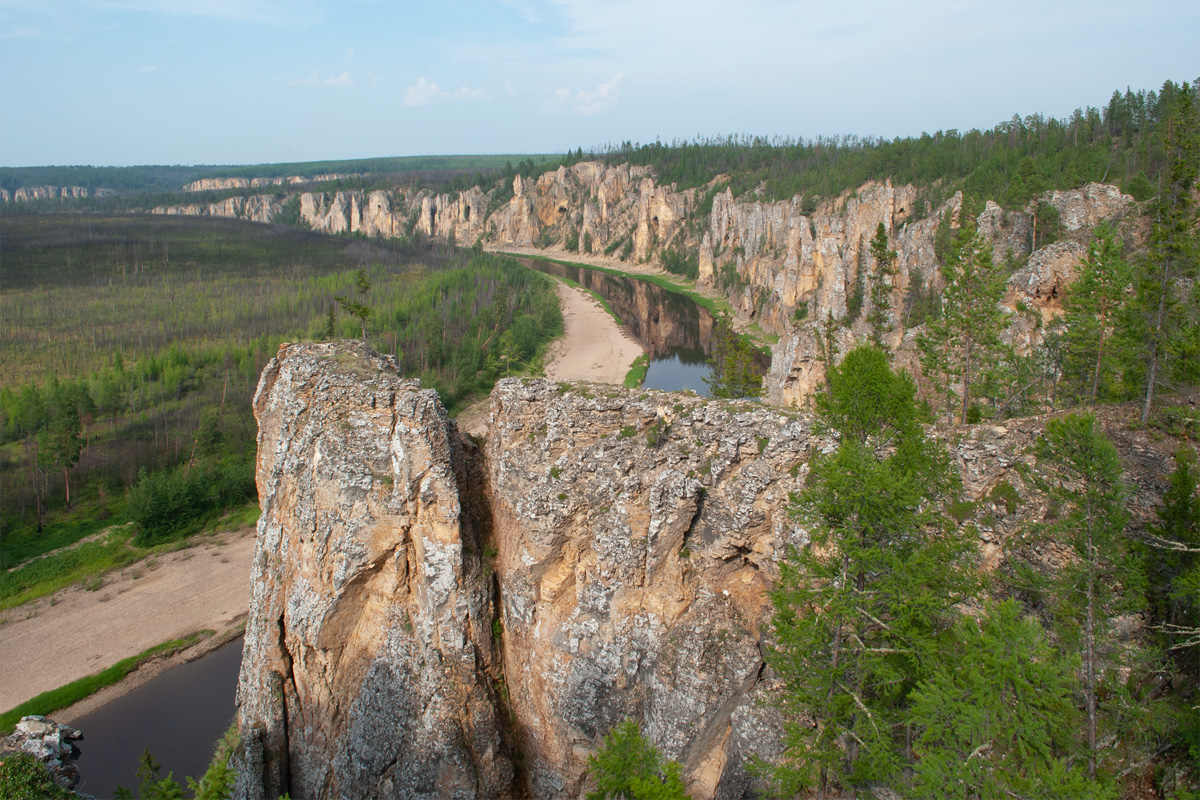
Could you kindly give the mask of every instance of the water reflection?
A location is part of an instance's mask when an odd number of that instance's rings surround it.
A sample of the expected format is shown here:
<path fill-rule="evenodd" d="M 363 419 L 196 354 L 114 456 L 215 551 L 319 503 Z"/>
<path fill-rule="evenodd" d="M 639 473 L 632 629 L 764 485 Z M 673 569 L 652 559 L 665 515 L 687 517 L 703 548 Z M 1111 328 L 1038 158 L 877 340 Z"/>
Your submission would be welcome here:
<path fill-rule="evenodd" d="M 82 778 L 78 790 L 101 798 L 112 797 L 118 785 L 137 791 L 137 772 L 142 751 L 148 748 L 162 765 L 161 777 L 173 772 L 173 778 L 183 786 L 186 776 L 199 778 L 207 768 L 217 739 L 225 732 L 236 712 L 234 697 L 241 662 L 243 639 L 238 639 L 197 660 L 169 669 L 153 680 L 72 723 L 86 737 L 78 744 L 81 754 L 77 762 Z"/>
<path fill-rule="evenodd" d="M 524 266 L 558 277 L 565 277 L 602 296 L 634 337 L 650 355 L 651 360 L 644 383 L 647 388 L 675 391 L 689 389 L 703 396 L 708 396 L 708 386 L 703 380 L 712 373 L 707 359 L 712 355 L 714 315 L 682 294 L 669 291 L 647 281 L 559 263 L 523 258 L 517 260 Z M 766 357 L 761 357 L 759 366 L 764 374 L 770 364 Z"/>

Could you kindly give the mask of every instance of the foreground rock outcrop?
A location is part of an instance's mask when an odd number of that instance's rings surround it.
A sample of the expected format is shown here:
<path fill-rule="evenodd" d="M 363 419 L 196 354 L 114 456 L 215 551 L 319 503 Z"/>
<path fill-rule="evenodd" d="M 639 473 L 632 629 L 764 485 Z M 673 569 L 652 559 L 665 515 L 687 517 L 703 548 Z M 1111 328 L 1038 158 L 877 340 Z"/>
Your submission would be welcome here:
<path fill-rule="evenodd" d="M 486 798 L 506 793 L 513 780 L 489 672 L 493 665 L 490 596 L 471 514 L 464 512 L 465 475 L 461 446 L 435 393 L 398 376 L 394 363 L 357 345 L 285 345 L 263 374 L 254 405 L 260 428 L 257 479 L 262 507 L 245 652 L 238 694 L 245 752 L 238 785 L 240 797 L 424 797 Z"/>
<path fill-rule="evenodd" d="M 0 762 L 11 753 L 22 753 L 37 759 L 45 768 L 56 783 L 66 789 L 73 789 L 80 780 L 79 770 L 75 762 L 81 752 L 75 742 L 83 739 L 82 732 L 41 715 L 25 715 L 16 723 L 13 733 L 0 739 Z M 92 796 L 80 794 L 83 799 Z"/>
<path fill-rule="evenodd" d="M 615 725 L 630 718 L 667 758 L 680 760 L 688 790 L 696 800 L 769 796 L 749 764 L 778 757 L 784 736 L 768 654 L 772 646 L 770 593 L 788 549 L 807 544 L 807 530 L 787 514 L 788 495 L 804 486 L 812 456 L 836 447 L 809 415 L 743 402 L 530 379 L 503 379 L 493 391 L 485 443 L 461 438 L 433 392 L 398 376 L 393 361 L 347 342 L 283 346 L 263 374 L 254 404 L 260 427 L 258 481 L 262 510 L 239 695 L 242 750 L 238 797 L 485 797 L 579 798 L 588 790 L 587 760 Z M 981 568 L 996 569 L 1027 523 L 1056 513 L 1038 478 L 1034 446 L 1048 416 L 951 429 L 945 441 L 963 482 L 965 514 L 978 539 Z M 1128 430 L 1133 408 L 1102 409 L 1101 423 L 1122 453 L 1136 527 L 1151 516 L 1178 440 Z M 1033 560 L 1058 557 L 1051 546 Z"/>

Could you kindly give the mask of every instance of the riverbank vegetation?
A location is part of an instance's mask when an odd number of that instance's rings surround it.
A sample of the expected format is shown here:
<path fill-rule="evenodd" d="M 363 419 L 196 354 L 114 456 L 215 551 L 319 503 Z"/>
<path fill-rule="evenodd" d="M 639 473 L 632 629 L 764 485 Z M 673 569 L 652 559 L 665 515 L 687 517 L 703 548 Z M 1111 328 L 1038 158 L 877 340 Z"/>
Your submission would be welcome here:
<path fill-rule="evenodd" d="M 551 280 L 501 256 L 412 241 L 377 242 L 228 220 L 191 218 L 12 215 L 0 218 L 6 284 L 0 300 L 0 441 L 0 604 L 8 606 L 143 556 L 163 545 L 220 525 L 253 520 L 255 432 L 250 400 L 262 369 L 283 340 L 363 337 L 379 351 L 395 355 L 403 372 L 438 390 L 451 413 L 489 392 L 495 379 L 529 369 L 563 326 Z M 363 319 L 340 311 L 336 297 L 358 297 L 371 314 Z"/>
<path fill-rule="evenodd" d="M 206 636 L 212 635 L 212 631 L 204 631 L 153 646 L 134 656 L 124 659 L 94 675 L 85 677 L 58 688 L 44 692 L 10 710 L 0 714 L 0 736 L 10 735 L 23 716 L 32 715 L 48 716 L 54 712 L 71 706 L 105 688 L 118 682 L 149 661 L 175 654 L 194 645 Z"/>

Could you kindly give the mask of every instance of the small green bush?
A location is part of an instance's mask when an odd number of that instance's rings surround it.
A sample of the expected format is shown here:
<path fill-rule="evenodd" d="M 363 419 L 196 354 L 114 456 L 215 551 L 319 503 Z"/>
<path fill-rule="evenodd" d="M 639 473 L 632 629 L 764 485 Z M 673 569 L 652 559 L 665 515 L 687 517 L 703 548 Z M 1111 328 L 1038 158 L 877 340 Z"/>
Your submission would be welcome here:
<path fill-rule="evenodd" d="M 58 785 L 44 765 L 35 757 L 26 753 L 11 753 L 0 759 L 0 798 L 7 800 L 69 800 L 76 797 L 74 793 Z"/>

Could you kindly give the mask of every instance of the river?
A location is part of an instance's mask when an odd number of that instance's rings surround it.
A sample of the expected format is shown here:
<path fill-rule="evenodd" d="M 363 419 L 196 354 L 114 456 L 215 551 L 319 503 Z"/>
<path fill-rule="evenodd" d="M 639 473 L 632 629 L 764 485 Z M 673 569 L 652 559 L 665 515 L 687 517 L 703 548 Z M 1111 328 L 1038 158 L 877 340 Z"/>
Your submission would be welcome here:
<path fill-rule="evenodd" d="M 711 355 L 715 319 L 712 313 L 681 293 L 670 291 L 648 281 L 599 270 L 527 258 L 517 258 L 518 262 L 531 269 L 560 278 L 566 278 L 603 297 L 613 312 L 651 357 L 643 387 L 670 391 L 691 390 L 702 396 L 710 396 L 706 379 L 712 372 L 707 358 Z M 759 365 L 764 374 L 770 362 L 762 356 Z"/>
<path fill-rule="evenodd" d="M 149 749 L 162 766 L 161 777 L 171 774 L 179 784 L 184 785 L 186 776 L 199 778 L 207 768 L 216 742 L 232 722 L 236 711 L 234 697 L 241 661 L 243 640 L 239 638 L 201 658 L 172 668 L 140 687 L 71 723 L 86 735 L 78 744 L 81 754 L 77 762 L 82 779 L 77 790 L 102 798 L 113 797 L 118 784 L 137 792 L 139 760 L 143 751 Z"/>

